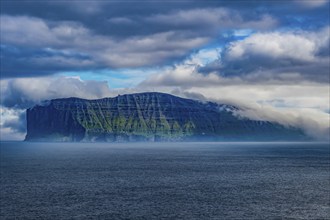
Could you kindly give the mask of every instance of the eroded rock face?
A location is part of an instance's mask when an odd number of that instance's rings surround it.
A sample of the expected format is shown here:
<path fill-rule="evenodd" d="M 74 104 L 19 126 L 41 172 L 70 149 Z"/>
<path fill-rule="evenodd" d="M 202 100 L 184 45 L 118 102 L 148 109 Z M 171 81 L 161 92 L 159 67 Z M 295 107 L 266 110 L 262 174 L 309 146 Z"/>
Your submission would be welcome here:
<path fill-rule="evenodd" d="M 161 93 L 141 93 L 94 100 L 88 100 L 76 98 L 56 99 L 49 102 L 45 105 L 39 105 L 27 110 L 27 133 L 26 140 L 33 141 L 127 141 L 209 141 L 232 140 L 236 141 L 247 140 L 303 140 L 307 137 L 298 129 L 285 127 L 279 124 L 261 121 L 256 121 L 236 116 L 235 112 L 238 108 L 227 105 L 221 105 L 209 102 L 205 103 Z"/>

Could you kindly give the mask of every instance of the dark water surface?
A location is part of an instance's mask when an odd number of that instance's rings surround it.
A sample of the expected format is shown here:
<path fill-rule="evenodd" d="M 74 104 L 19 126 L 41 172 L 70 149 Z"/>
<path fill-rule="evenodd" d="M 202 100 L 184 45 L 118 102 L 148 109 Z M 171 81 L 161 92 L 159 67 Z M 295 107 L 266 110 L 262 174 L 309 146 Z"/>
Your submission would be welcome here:
<path fill-rule="evenodd" d="M 29 143 L 1 142 L 1 174 L 0 197 L 1 219 L 283 219 L 330 219 L 330 159 L 329 144 L 303 143 L 165 143 L 132 144 L 48 143 Z"/>

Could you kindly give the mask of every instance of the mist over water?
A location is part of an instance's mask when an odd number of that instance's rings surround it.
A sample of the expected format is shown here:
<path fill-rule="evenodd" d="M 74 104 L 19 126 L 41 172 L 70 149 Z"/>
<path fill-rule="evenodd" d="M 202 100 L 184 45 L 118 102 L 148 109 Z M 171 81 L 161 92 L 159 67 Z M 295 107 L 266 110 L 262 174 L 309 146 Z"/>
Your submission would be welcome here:
<path fill-rule="evenodd" d="M 23 218 L 32 219 L 81 219 L 88 218 L 111 219 L 269 219 L 279 218 L 330 219 L 330 160 L 329 143 L 125 143 L 39 143 L 1 142 L 1 174 L 0 197 L 1 219 Z"/>

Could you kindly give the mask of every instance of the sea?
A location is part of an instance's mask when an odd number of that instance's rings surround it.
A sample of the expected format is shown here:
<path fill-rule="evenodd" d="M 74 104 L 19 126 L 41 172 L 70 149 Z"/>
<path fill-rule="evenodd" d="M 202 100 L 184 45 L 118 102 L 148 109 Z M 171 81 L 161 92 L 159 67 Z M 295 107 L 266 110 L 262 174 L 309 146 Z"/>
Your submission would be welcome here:
<path fill-rule="evenodd" d="M 40 143 L 18 142 L 1 142 L 0 191 L 0 219 L 190 219 L 330 219 L 330 150 L 329 143 L 213 143 L 208 142 L 192 143 Z"/>

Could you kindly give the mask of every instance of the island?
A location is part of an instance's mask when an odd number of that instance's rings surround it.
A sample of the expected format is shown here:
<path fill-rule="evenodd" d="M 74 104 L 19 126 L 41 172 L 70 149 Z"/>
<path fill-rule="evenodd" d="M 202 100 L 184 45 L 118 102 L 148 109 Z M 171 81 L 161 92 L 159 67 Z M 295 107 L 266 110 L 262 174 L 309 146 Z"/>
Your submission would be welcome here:
<path fill-rule="evenodd" d="M 168 94 L 155 92 L 121 95 L 113 98 L 105 98 L 94 100 L 89 100 L 78 98 L 63 98 L 46 101 L 27 110 L 27 130 L 26 141 L 84 142 L 122 142 L 145 141 L 151 142 L 162 141 L 282 141 L 310 140 L 301 129 L 282 125 L 276 122 L 252 120 L 237 114 L 239 107 L 231 105 L 182 98 Z"/>

